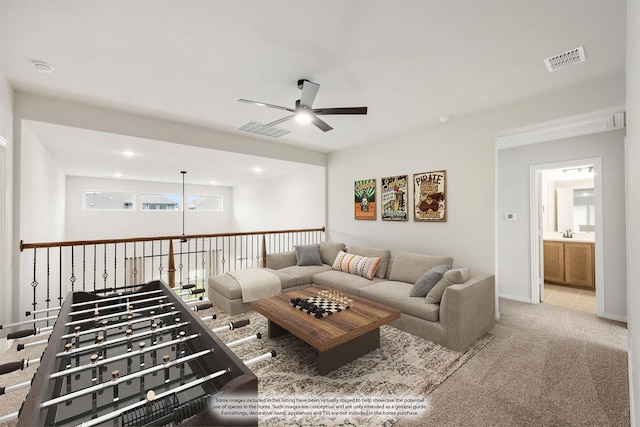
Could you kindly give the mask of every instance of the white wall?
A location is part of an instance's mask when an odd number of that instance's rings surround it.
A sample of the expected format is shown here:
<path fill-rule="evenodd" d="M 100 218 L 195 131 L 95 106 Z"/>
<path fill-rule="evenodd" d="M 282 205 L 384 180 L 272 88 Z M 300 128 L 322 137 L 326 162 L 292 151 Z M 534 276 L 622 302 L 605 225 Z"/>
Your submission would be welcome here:
<path fill-rule="evenodd" d="M 182 234 L 183 217 L 181 211 L 141 211 L 141 193 L 155 193 L 182 194 L 182 184 L 68 176 L 66 186 L 66 215 L 67 223 L 65 240 L 102 239 L 178 235 Z M 232 189 L 228 187 L 192 185 L 185 184 L 185 195 L 217 195 L 223 197 L 223 212 L 208 212 L 186 211 L 184 219 L 185 227 L 185 234 L 207 234 L 228 232 L 231 228 L 233 206 Z M 83 209 L 83 190 L 130 191 L 135 193 L 136 209 L 128 211 L 95 211 Z"/>
<path fill-rule="evenodd" d="M 20 227 L 19 238 L 26 242 L 59 241 L 64 240 L 65 228 L 64 202 L 65 198 L 65 175 L 36 136 L 27 126 L 23 125 L 21 129 L 22 152 L 29 154 L 22 156 L 20 167 L 20 197 L 21 203 L 19 223 Z M 33 294 L 31 285 L 34 281 L 32 253 L 25 251 L 20 254 L 21 262 L 19 279 L 13 281 L 14 295 L 19 296 L 18 312 L 13 315 L 22 315 L 30 306 L 33 300 Z M 40 262 L 38 266 L 39 270 L 35 277 L 38 283 L 36 301 L 42 303 L 46 298 L 46 288 L 44 282 L 46 263 Z M 58 254 L 54 252 L 50 261 L 55 264 Z M 52 306 L 58 305 L 54 302 Z"/>
<path fill-rule="evenodd" d="M 0 157 L 0 170 L 3 189 L 0 193 L 0 232 L 0 322 L 4 323 L 12 317 L 12 300 L 11 287 L 7 285 L 13 282 L 12 265 L 13 253 L 11 249 L 13 241 L 12 218 L 13 178 L 12 180 L 13 168 L 12 162 L 13 154 L 13 91 L 6 79 L 0 66 L 0 136 L 8 143 L 5 148 L 0 147 L 3 153 Z M 0 351 L 5 349 L 6 340 L 2 339 L 0 343 Z M 2 39 L 0 39 L 0 51 L 2 51 Z"/>
<path fill-rule="evenodd" d="M 448 123 L 421 129 L 399 136 L 330 154 L 328 162 L 328 230 L 330 240 L 343 241 L 349 245 L 360 244 L 453 256 L 455 265 L 466 266 L 488 273 L 495 272 L 494 236 L 495 202 L 495 140 L 497 132 L 580 114 L 584 114 L 614 106 L 624 105 L 624 75 L 620 75 L 591 82 L 587 85 L 573 87 L 477 115 L 456 118 Z M 379 178 L 387 176 L 416 173 L 443 169 L 447 169 L 447 223 L 418 223 L 413 221 L 413 214 L 408 222 L 393 222 L 381 221 L 379 211 L 377 221 L 356 221 L 353 217 L 353 181 L 377 177 L 379 190 Z"/>
<path fill-rule="evenodd" d="M 628 296 L 629 374 L 631 418 L 631 426 L 637 426 L 640 422 L 640 377 L 635 370 L 640 364 L 640 313 L 637 308 L 637 303 L 640 299 L 640 237 L 640 170 L 640 100 L 640 2 L 634 1 L 627 1 L 627 62 L 626 77 L 627 111 L 626 165 L 627 199 L 627 270 Z"/>
<path fill-rule="evenodd" d="M 626 303 L 626 283 L 625 218 L 624 143 L 625 129 L 505 149 L 498 150 L 498 188 L 497 211 L 498 224 L 497 237 L 497 249 L 499 286 L 498 291 L 501 296 L 531 301 L 531 261 L 529 166 L 588 158 L 602 158 L 603 231 L 605 280 L 604 286 L 605 316 L 616 318 L 625 318 L 627 314 Z M 518 221 L 506 221 L 503 215 L 507 212 L 517 212 Z"/>
<path fill-rule="evenodd" d="M 233 196 L 234 213 L 233 218 L 233 231 L 252 231 L 315 228 L 325 226 L 326 202 L 325 167 L 309 166 L 304 173 L 287 176 L 272 180 L 238 186 L 234 187 Z"/>

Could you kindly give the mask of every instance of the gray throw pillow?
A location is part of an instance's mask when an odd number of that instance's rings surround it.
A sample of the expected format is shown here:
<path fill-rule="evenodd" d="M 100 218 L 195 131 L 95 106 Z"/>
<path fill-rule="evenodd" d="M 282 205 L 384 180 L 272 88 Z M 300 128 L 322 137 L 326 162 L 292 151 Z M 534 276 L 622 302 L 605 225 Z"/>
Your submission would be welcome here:
<path fill-rule="evenodd" d="M 442 278 L 443 274 L 451 268 L 448 264 L 442 264 L 434 267 L 425 272 L 416 282 L 410 292 L 410 297 L 425 297 L 428 293 L 438 281 Z"/>
<path fill-rule="evenodd" d="M 448 287 L 452 285 L 466 283 L 470 278 L 470 268 L 455 268 L 444 273 L 442 279 L 430 290 L 425 299 L 427 303 L 439 304 L 446 289 Z"/>
<path fill-rule="evenodd" d="M 320 252 L 320 244 L 315 244 L 313 245 L 295 246 L 297 265 L 299 266 L 318 265 L 322 265 L 322 262 Z"/>

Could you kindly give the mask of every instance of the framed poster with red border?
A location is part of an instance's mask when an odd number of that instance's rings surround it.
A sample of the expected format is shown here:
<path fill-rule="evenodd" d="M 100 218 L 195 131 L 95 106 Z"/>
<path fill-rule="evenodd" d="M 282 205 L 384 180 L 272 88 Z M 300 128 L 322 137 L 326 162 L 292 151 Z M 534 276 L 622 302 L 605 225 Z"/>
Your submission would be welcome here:
<path fill-rule="evenodd" d="M 376 220 L 376 179 L 366 179 L 364 180 L 355 181 L 354 186 L 354 216 L 356 220 Z"/>
<path fill-rule="evenodd" d="M 447 193 L 446 186 L 446 170 L 437 171 L 414 174 L 413 182 L 414 186 L 414 220 L 423 222 L 446 221 L 446 197 Z"/>

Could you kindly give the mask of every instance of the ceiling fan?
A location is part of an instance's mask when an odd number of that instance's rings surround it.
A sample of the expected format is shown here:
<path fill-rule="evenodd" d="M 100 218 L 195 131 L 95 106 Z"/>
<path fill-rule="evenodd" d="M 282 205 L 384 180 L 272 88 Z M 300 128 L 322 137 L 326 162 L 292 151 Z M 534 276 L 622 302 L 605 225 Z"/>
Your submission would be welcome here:
<path fill-rule="evenodd" d="M 302 91 L 300 99 L 296 101 L 295 108 L 291 108 L 260 102 L 244 99 L 240 99 L 237 101 L 256 105 L 288 111 L 293 114 L 264 125 L 262 129 L 269 128 L 294 118 L 298 121 L 304 123 L 310 122 L 320 129 L 325 132 L 332 130 L 332 127 L 318 117 L 321 115 L 339 115 L 343 114 L 362 115 L 367 115 L 367 107 L 320 108 L 314 109 L 312 105 L 314 101 L 320 85 L 301 78 L 297 83 L 298 87 Z"/>

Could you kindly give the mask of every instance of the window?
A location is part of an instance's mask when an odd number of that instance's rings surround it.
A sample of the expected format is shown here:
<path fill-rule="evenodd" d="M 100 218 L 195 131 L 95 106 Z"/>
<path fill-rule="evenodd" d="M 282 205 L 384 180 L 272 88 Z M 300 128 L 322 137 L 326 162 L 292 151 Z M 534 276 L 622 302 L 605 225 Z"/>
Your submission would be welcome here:
<path fill-rule="evenodd" d="M 134 192 L 104 191 L 90 191 L 84 190 L 84 210 L 134 210 Z"/>
<path fill-rule="evenodd" d="M 188 209 L 191 211 L 200 211 L 219 212 L 223 212 L 222 200 L 222 196 L 197 196 L 189 195 L 188 198 Z"/>
<path fill-rule="evenodd" d="M 180 195 L 170 194 L 148 193 L 141 193 L 142 201 L 142 210 L 152 210 L 175 211 L 180 211 L 181 207 L 182 199 Z"/>

